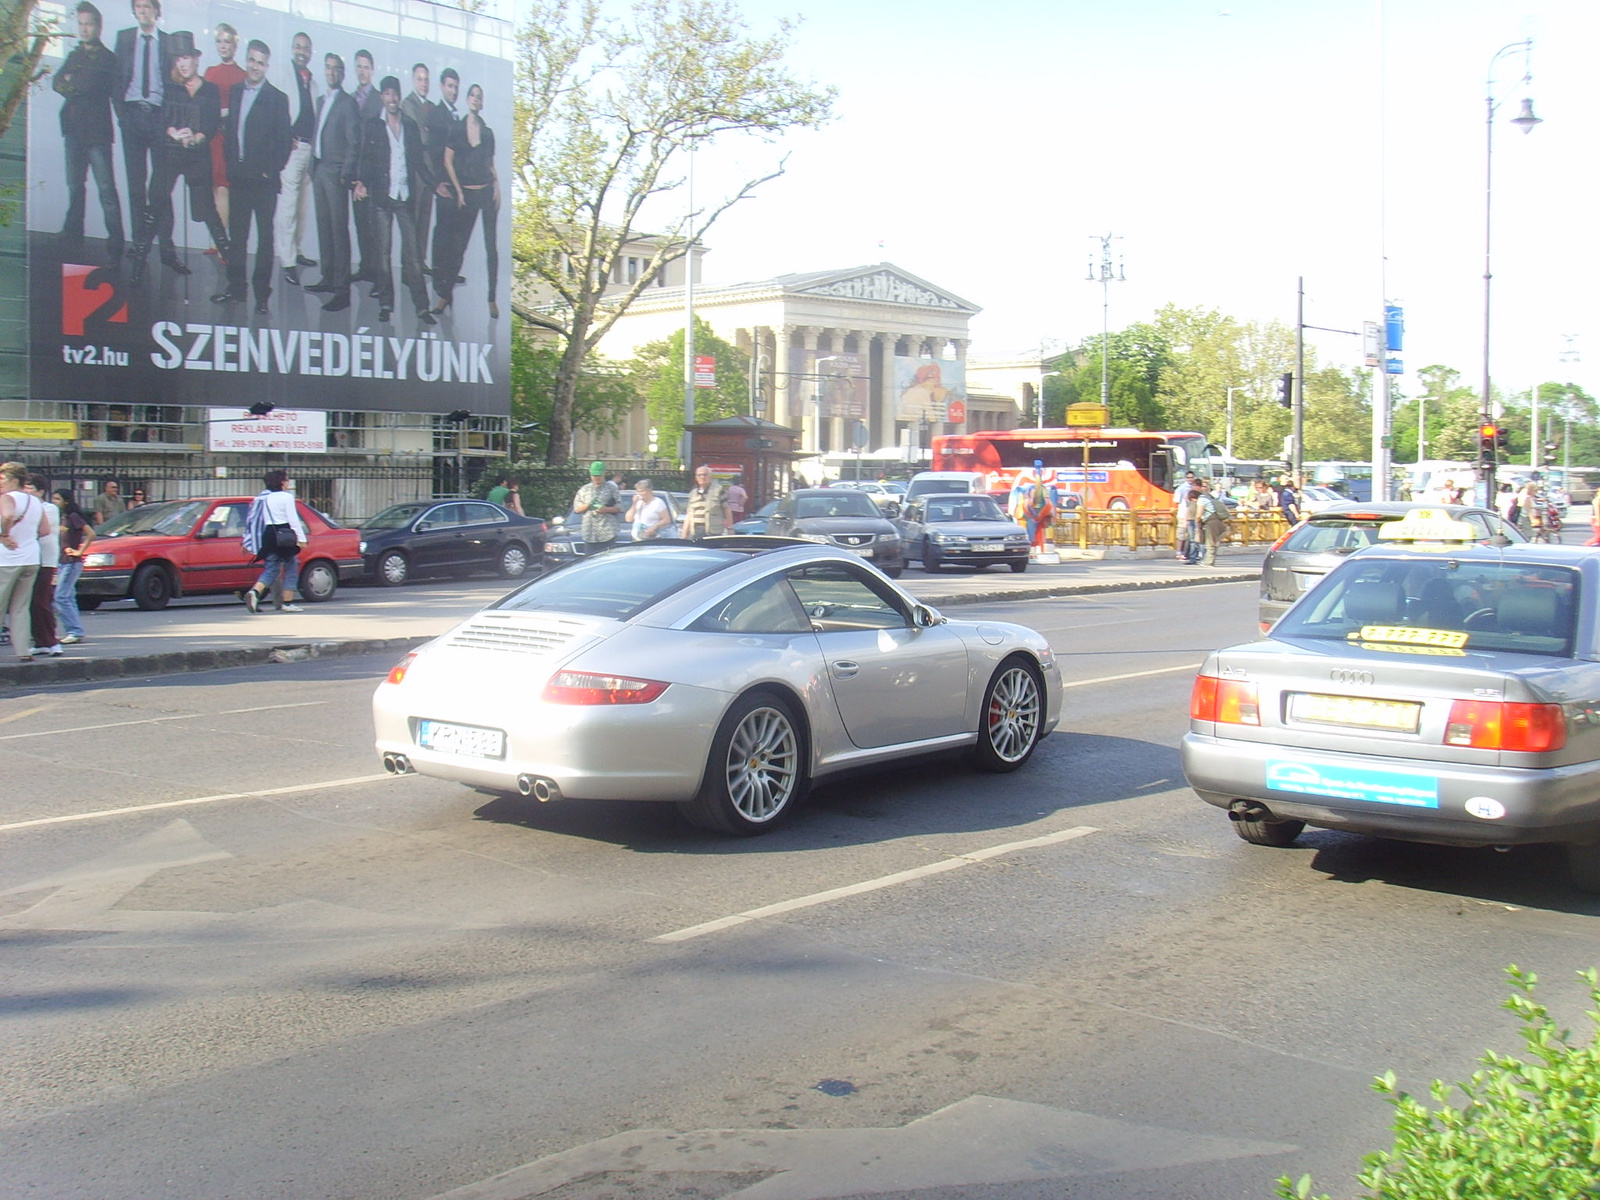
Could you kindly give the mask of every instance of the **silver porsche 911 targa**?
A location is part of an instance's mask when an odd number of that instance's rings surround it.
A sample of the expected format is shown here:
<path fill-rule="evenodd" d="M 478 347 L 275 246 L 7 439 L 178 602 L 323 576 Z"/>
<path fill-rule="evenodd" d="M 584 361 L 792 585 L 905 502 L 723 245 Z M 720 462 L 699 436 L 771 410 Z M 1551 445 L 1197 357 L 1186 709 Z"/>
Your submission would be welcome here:
<path fill-rule="evenodd" d="M 1059 720 L 1062 690 L 1057 665 L 1045 637 L 1026 627 L 994 621 L 952 621 L 908 595 L 848 551 L 793 540 L 731 537 L 698 543 L 646 544 L 608 552 L 535 580 L 403 659 L 374 694 L 377 748 L 390 772 L 414 771 L 480 788 L 540 798 L 674 801 L 693 823 L 722 832 L 749 836 L 773 828 L 803 798 L 811 782 L 841 771 L 962 748 L 978 769 L 1004 773 L 1021 767 Z"/>

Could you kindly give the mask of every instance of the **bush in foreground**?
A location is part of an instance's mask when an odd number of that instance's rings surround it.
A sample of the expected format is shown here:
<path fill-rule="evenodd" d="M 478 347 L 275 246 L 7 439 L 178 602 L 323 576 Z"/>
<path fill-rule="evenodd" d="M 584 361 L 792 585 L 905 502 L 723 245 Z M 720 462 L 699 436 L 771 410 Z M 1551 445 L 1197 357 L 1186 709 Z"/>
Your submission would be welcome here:
<path fill-rule="evenodd" d="M 1507 971 L 1515 991 L 1503 1005 L 1518 1016 L 1529 1057 L 1526 1061 L 1488 1051 L 1481 1059 L 1485 1066 L 1456 1088 L 1436 1080 L 1429 1089 L 1437 1110 L 1398 1089 L 1392 1071 L 1374 1081 L 1373 1088 L 1387 1097 L 1395 1112 L 1393 1149 L 1367 1155 L 1357 1180 L 1366 1190 L 1362 1200 L 1593 1200 L 1600 1197 L 1600 977 L 1594 969 L 1579 973 L 1589 986 L 1591 1006 L 1586 1014 L 1597 1028 L 1586 1044 L 1574 1045 L 1569 1031 L 1557 1028 L 1533 995 L 1538 976 L 1512 965 Z M 1309 1200 L 1312 1184 L 1309 1174 L 1296 1181 L 1280 1177 L 1276 1193 L 1280 1200 Z M 1461 1103 L 1451 1100 L 1459 1089 Z"/>

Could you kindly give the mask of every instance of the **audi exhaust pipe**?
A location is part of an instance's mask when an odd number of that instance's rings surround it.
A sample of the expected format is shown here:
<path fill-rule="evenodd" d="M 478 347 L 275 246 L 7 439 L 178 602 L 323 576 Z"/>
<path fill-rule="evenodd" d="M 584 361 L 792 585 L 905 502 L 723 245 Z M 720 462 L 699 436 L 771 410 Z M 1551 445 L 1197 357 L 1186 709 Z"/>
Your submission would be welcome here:
<path fill-rule="evenodd" d="M 382 756 L 382 763 L 386 772 L 395 775 L 403 775 L 413 773 L 413 769 L 408 759 L 405 755 L 392 752 L 385 752 Z"/>
<path fill-rule="evenodd" d="M 543 803 L 561 799 L 562 795 L 558 785 L 552 780 L 525 773 L 518 776 L 516 782 L 519 793 L 525 797 L 531 797 Z"/>

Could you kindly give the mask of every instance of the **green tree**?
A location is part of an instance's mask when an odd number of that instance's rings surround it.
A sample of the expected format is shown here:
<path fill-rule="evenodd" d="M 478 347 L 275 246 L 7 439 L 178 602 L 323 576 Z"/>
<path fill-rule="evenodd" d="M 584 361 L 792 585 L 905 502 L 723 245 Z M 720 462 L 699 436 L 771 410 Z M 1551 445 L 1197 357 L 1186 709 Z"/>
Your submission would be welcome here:
<path fill-rule="evenodd" d="M 1302 458 L 1306 461 L 1368 461 L 1371 456 L 1372 438 L 1371 434 L 1372 408 L 1370 396 L 1370 372 L 1347 373 L 1334 366 L 1306 372 L 1303 426 L 1305 448 Z"/>
<path fill-rule="evenodd" d="M 511 409 L 513 430 L 522 429 L 516 436 L 519 449 L 545 442 L 552 427 L 555 396 L 561 361 L 560 351 L 521 322 L 513 313 L 511 356 Z M 572 407 L 571 428 L 602 435 L 616 432 L 638 401 L 639 393 L 621 368 L 590 357 L 579 374 Z"/>
<path fill-rule="evenodd" d="M 820 126 L 830 115 L 833 92 L 792 76 L 785 65 L 792 29 L 785 21 L 769 36 L 754 36 L 728 0 L 635 0 L 622 18 L 605 18 L 598 0 L 534 0 L 519 37 L 513 142 L 515 205 L 513 256 L 518 287 L 514 307 L 525 320 L 554 334 L 559 354 L 547 456 L 552 466 L 565 463 L 582 366 L 630 304 L 699 238 L 728 208 L 783 171 L 782 164 L 690 214 L 684 214 L 680 153 L 710 148 L 720 136 L 745 133 L 772 140 L 791 128 Z M 627 255 L 647 257 L 629 286 L 607 296 L 616 265 Z M 665 200 L 677 195 L 677 214 L 664 218 Z M 642 241 L 651 219 L 659 236 Z"/>
<path fill-rule="evenodd" d="M 680 328 L 667 338 L 640 347 L 628 370 L 637 393 L 644 397 L 652 426 L 657 430 L 656 443 L 663 448 L 678 446 L 683 431 L 685 402 L 684 357 L 684 331 Z M 715 360 L 716 388 L 696 390 L 696 421 L 705 421 L 749 412 L 749 355 L 719 337 L 697 316 L 694 320 L 695 356 L 711 356 Z"/>
<path fill-rule="evenodd" d="M 1425 444 L 1423 457 L 1430 460 L 1475 461 L 1478 456 L 1478 435 L 1481 411 L 1479 394 L 1475 389 L 1460 382 L 1460 372 L 1441 364 L 1434 364 L 1421 368 L 1415 375 L 1422 390 L 1419 396 L 1401 398 L 1395 404 L 1392 417 L 1395 461 L 1401 463 L 1418 461 L 1417 446 L 1419 404 L 1425 417 Z"/>
<path fill-rule="evenodd" d="M 38 16 L 38 0 L 7 0 L 4 9 L 0 11 L 0 138 L 8 132 L 29 90 L 49 72 L 40 65 L 56 34 Z M 9 225 L 15 214 L 23 183 L 17 179 L 0 180 L 0 226 Z"/>

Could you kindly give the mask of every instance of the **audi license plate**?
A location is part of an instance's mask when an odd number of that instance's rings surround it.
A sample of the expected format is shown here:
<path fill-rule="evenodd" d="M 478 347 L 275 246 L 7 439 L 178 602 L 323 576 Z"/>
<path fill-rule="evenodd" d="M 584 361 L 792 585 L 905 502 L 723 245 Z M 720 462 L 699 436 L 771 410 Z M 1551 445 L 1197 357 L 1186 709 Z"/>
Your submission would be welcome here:
<path fill-rule="evenodd" d="M 418 726 L 418 744 L 424 749 L 444 753 L 477 758 L 504 758 L 504 732 L 499 730 L 421 719 Z"/>
<path fill-rule="evenodd" d="M 1348 696 L 1309 694 L 1294 694 L 1290 696 L 1289 713 L 1293 719 L 1307 722 L 1412 733 L 1418 730 L 1422 704 Z"/>

